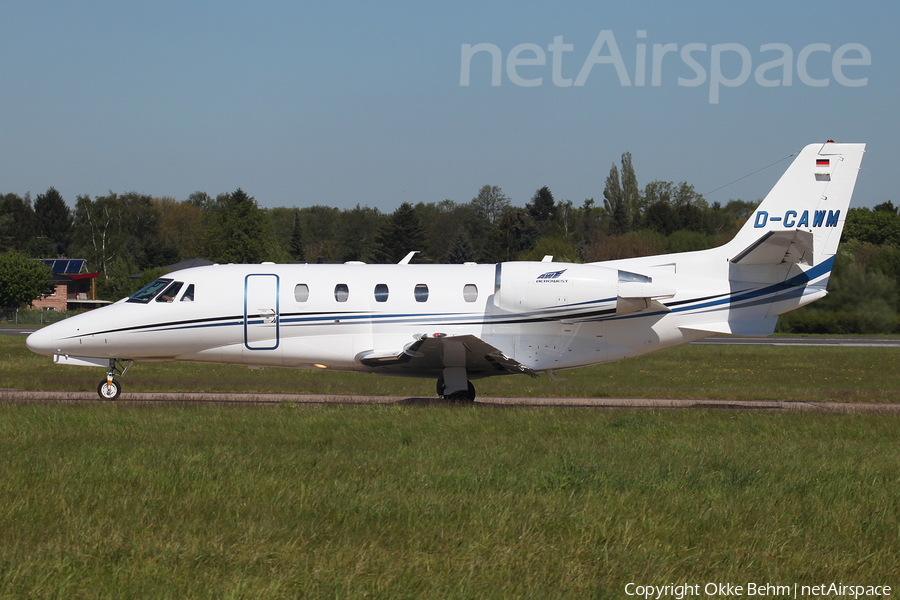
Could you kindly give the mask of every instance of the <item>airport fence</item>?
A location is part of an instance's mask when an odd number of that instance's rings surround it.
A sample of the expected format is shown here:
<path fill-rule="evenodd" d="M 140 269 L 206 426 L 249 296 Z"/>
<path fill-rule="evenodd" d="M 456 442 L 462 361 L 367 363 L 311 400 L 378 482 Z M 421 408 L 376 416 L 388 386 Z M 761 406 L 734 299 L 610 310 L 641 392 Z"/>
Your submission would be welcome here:
<path fill-rule="evenodd" d="M 14 310 L 0 311 L 0 325 L 45 325 L 57 322 L 83 311 L 61 311 L 32 309 L 30 310 Z"/>

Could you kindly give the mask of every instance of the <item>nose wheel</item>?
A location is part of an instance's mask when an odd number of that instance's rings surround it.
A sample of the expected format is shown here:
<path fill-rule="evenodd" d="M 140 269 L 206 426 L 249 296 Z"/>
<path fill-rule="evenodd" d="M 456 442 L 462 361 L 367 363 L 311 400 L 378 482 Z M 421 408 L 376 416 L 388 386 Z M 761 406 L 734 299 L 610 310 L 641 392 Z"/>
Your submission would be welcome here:
<path fill-rule="evenodd" d="M 111 358 L 109 365 L 107 376 L 105 380 L 101 381 L 98 387 L 98 394 L 102 400 L 114 400 L 118 398 L 121 392 L 121 385 L 113 379 L 117 375 L 124 377 L 126 372 L 135 362 L 130 360 L 126 366 L 122 369 L 120 361 Z"/>
<path fill-rule="evenodd" d="M 103 380 L 98 387 L 98 393 L 101 398 L 105 400 L 113 400 L 117 399 L 121 392 L 121 385 L 117 382 L 113 380 Z"/>

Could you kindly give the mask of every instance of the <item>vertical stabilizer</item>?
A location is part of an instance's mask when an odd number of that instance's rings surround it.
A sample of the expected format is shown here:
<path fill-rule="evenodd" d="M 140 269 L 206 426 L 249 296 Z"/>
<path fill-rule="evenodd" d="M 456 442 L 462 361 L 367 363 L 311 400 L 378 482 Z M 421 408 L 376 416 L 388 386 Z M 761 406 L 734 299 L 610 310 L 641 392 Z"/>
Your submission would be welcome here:
<path fill-rule="evenodd" d="M 811 266 L 817 265 L 832 258 L 837 250 L 866 144 L 850 144 L 827 142 L 808 145 L 803 149 L 737 235 L 727 246 L 733 262 L 747 259 L 754 246 L 764 239 L 770 239 L 769 248 L 778 241 L 803 253 L 803 262 Z M 756 250 L 755 256 L 760 256 L 762 251 Z"/>

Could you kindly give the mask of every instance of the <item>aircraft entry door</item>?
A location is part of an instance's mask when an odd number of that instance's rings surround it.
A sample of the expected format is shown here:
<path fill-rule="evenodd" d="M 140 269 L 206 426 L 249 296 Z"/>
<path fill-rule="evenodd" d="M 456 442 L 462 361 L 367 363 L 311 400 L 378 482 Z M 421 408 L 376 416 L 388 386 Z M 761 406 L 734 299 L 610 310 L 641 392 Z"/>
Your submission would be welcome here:
<path fill-rule="evenodd" d="M 245 277 L 244 304 L 244 339 L 245 347 L 250 350 L 273 350 L 279 347 L 279 323 L 280 319 L 279 302 L 279 276 L 272 274 L 250 274 Z"/>

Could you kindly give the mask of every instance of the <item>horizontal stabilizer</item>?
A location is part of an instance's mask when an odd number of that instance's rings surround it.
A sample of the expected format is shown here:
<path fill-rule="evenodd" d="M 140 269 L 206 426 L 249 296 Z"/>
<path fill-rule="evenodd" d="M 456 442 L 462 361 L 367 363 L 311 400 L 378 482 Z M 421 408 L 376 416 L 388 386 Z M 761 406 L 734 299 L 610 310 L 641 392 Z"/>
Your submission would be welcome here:
<path fill-rule="evenodd" d="M 784 263 L 795 263 L 814 264 L 813 255 L 813 243 L 814 235 L 810 232 L 797 229 L 790 231 L 772 231 L 768 232 L 731 260 L 732 263 L 746 265 L 772 265 Z"/>
<path fill-rule="evenodd" d="M 771 335 L 775 330 L 777 323 L 777 317 L 766 317 L 764 318 L 752 319 L 712 323 L 708 323 L 679 327 L 680 330 L 689 331 L 694 331 L 711 334 L 721 334 L 750 337 Z"/>

